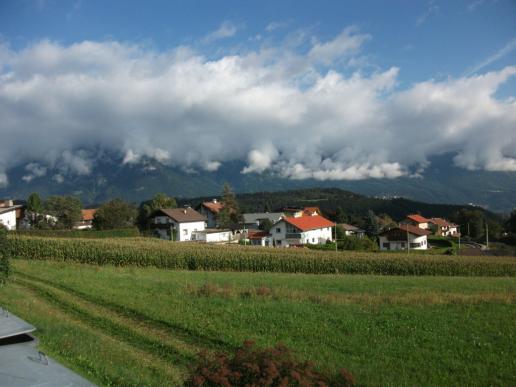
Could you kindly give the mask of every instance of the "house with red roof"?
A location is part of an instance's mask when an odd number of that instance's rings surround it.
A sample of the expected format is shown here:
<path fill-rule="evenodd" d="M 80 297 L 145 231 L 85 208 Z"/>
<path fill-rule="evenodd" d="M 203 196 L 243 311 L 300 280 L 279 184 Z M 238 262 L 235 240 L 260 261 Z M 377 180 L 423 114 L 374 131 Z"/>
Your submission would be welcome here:
<path fill-rule="evenodd" d="M 216 199 L 212 199 L 211 201 L 203 202 L 198 209 L 199 213 L 204 216 L 207 220 L 207 228 L 217 228 L 218 224 L 217 217 L 219 213 L 224 207 L 223 203 L 220 202 Z"/>
<path fill-rule="evenodd" d="M 450 222 L 445 219 L 441 218 L 430 218 L 429 221 L 429 227 L 435 235 L 443 236 L 458 237 L 459 235 L 458 229 L 458 225 Z"/>
<path fill-rule="evenodd" d="M 427 236 L 431 234 L 431 231 L 420 228 L 420 227 L 409 224 L 400 224 L 399 226 L 383 232 L 379 236 L 380 250 L 388 251 L 413 249 L 418 250 L 424 250 L 428 249 L 428 243 Z"/>
<path fill-rule="evenodd" d="M 82 230 L 87 229 L 91 229 L 93 226 L 93 222 L 97 209 L 82 209 L 81 212 L 81 220 L 74 225 L 74 229 Z"/>
<path fill-rule="evenodd" d="M 332 228 L 336 224 L 318 214 L 295 217 L 296 216 L 284 217 L 274 224 L 270 231 L 274 246 L 284 247 L 295 246 L 309 244 L 325 244 L 328 240 L 332 241 Z"/>
<path fill-rule="evenodd" d="M 430 219 L 428 219 L 418 214 L 409 214 L 411 215 L 407 215 L 405 219 L 400 222 L 402 224 L 406 224 L 415 226 L 426 230 L 430 228 L 429 223 L 430 223 Z"/>

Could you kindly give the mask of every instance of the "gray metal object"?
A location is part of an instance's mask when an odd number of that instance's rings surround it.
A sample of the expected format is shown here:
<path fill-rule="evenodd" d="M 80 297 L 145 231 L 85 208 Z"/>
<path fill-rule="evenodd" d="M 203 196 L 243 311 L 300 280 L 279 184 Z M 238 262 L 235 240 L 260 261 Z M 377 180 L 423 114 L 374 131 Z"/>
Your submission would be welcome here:
<path fill-rule="evenodd" d="M 36 330 L 35 327 L 22 320 L 16 316 L 9 313 L 6 309 L 0 308 L 0 339 L 2 339 L 18 335 L 20 335 L 32 332 Z"/>
<path fill-rule="evenodd" d="M 36 328 L 10 313 L 4 309 L 0 308 L 0 387 L 41 387 L 48 386 L 71 387 L 94 386 L 93 384 L 65 367 L 56 362 L 37 349 L 37 341 L 27 333 L 33 332 Z"/>

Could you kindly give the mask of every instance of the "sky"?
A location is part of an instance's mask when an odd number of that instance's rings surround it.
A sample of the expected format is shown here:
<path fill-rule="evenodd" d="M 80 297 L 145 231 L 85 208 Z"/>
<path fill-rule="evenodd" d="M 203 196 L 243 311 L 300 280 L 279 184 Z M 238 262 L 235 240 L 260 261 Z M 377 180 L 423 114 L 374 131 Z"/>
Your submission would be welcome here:
<path fill-rule="evenodd" d="M 59 183 L 68 174 L 92 174 L 97 159 L 106 151 L 120 153 L 122 163 L 140 164 L 149 158 L 190 171 L 219 169 L 225 161 L 243 160 L 247 163 L 241 173 L 261 173 L 267 170 L 288 178 L 330 180 L 422 176 L 432 156 L 453 152 L 455 165 L 463 168 L 516 172 L 516 0 L 414 1 L 107 1 L 1 0 L 0 11 L 0 185 L 9 185 L 9 170 L 22 164 L 27 171 L 24 181 L 48 177 Z"/>

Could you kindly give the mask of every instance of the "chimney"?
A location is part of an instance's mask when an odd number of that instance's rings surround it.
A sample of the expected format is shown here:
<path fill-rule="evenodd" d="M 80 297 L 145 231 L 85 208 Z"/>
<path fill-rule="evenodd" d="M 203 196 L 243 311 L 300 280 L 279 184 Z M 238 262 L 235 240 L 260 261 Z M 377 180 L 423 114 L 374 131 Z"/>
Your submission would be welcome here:
<path fill-rule="evenodd" d="M 215 198 L 213 199 L 212 200 L 213 203 L 217 203 L 217 199 Z"/>
<path fill-rule="evenodd" d="M 186 214 L 187 212 L 187 210 L 185 209 L 183 209 L 183 213 Z"/>

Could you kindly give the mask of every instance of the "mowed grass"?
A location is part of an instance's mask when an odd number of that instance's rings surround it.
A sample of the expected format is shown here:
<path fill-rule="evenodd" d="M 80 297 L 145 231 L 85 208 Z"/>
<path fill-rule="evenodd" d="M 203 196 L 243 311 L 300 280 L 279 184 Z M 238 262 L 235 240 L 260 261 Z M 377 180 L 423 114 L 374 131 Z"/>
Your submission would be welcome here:
<path fill-rule="evenodd" d="M 352 275 L 324 275 L 174 271 L 151 268 L 100 266 L 63 262 L 13 260 L 13 274 L 10 284 L 0 289 L 0 304 L 37 326 L 42 349 L 96 383 L 103 385 L 180 385 L 199 350 L 229 351 L 248 339 L 254 339 L 260 347 L 282 342 L 293 349 L 299 358 L 313 360 L 319 368 L 331 372 L 343 367 L 349 370 L 361 385 L 516 385 L 516 279 L 512 277 L 431 277 Z"/>

